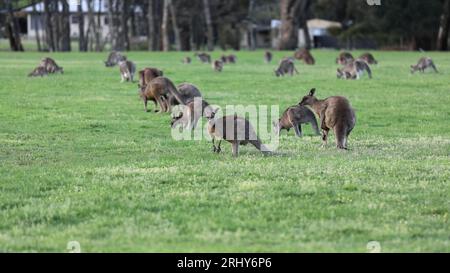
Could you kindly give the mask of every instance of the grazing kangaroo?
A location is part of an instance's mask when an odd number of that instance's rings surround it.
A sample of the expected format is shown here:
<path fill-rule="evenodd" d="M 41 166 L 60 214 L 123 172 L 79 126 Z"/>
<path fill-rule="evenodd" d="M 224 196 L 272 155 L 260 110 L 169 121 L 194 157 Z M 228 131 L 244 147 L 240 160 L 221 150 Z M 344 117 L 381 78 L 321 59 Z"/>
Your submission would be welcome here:
<path fill-rule="evenodd" d="M 185 57 L 182 61 L 182 63 L 186 64 L 190 64 L 191 62 L 191 58 L 189 57 Z"/>
<path fill-rule="evenodd" d="M 128 81 L 134 82 L 134 75 L 136 71 L 136 67 L 134 63 L 131 61 L 125 60 L 127 61 L 120 61 L 119 64 L 119 68 L 121 76 L 121 82 Z"/>
<path fill-rule="evenodd" d="M 292 106 L 286 109 L 279 120 L 273 122 L 273 126 L 274 132 L 278 135 L 280 135 L 281 130 L 285 129 L 289 132 L 290 128 L 294 128 L 295 132 L 298 137 L 302 137 L 302 133 L 301 124 L 311 123 L 312 127 L 318 136 L 320 134 L 318 126 L 314 113 L 306 107 L 297 105 L 296 106 Z"/>
<path fill-rule="evenodd" d="M 218 110 L 212 108 L 210 104 L 206 101 L 200 98 L 196 98 L 190 101 L 181 111 L 172 116 L 171 127 L 176 128 L 179 124 L 184 129 L 194 130 L 197 126 L 199 120 L 202 116 L 209 119 Z"/>
<path fill-rule="evenodd" d="M 337 78 L 342 79 L 359 79 L 363 75 L 364 71 L 367 71 L 370 80 L 371 78 L 372 80 L 372 74 L 371 70 L 369 66 L 364 60 L 357 59 L 350 63 L 349 63 L 342 68 L 338 68 L 337 71 Z"/>
<path fill-rule="evenodd" d="M 144 109 L 146 112 L 148 111 L 147 106 L 147 101 L 152 100 L 155 105 L 155 112 L 158 112 L 156 108 L 159 104 L 160 109 L 159 112 L 163 112 L 167 112 L 171 108 L 166 99 L 170 93 L 172 95 L 178 100 L 180 104 L 185 104 L 184 99 L 183 101 L 181 94 L 177 90 L 171 80 L 165 77 L 157 77 L 148 83 L 146 87 L 142 87 L 140 92 L 140 96 L 144 102 Z"/>
<path fill-rule="evenodd" d="M 313 65 L 315 64 L 315 60 L 313 56 L 311 54 L 309 50 L 305 48 L 301 49 L 300 49 L 295 52 L 294 57 L 295 58 L 299 60 L 302 60 L 305 64 L 309 65 Z"/>
<path fill-rule="evenodd" d="M 437 73 L 438 73 L 438 71 L 432 59 L 428 57 L 421 57 L 416 65 L 411 65 L 411 73 L 413 74 L 417 71 L 424 73 L 426 69 L 431 68 Z"/>
<path fill-rule="evenodd" d="M 160 70 L 156 68 L 143 68 L 145 69 L 141 70 L 138 72 L 139 76 L 139 82 L 138 87 L 140 88 L 144 87 L 145 88 L 148 83 L 152 80 L 157 77 L 163 76 L 163 71 Z"/>
<path fill-rule="evenodd" d="M 270 63 L 272 60 L 272 53 L 269 51 L 265 51 L 264 57 L 264 61 L 267 63 Z"/>
<path fill-rule="evenodd" d="M 222 72 L 223 68 L 223 62 L 219 60 L 215 60 L 212 65 L 213 70 L 217 72 Z"/>
<path fill-rule="evenodd" d="M 315 89 L 312 89 L 309 94 L 302 99 L 299 105 L 304 106 L 310 106 L 318 115 L 321 121 L 322 138 L 326 146 L 329 130 L 334 130 L 337 148 L 342 149 L 347 149 L 347 145 L 348 137 L 355 125 L 356 121 L 355 113 L 351 106 L 349 101 L 345 97 L 335 96 L 322 100 L 317 99 L 315 96 Z"/>
<path fill-rule="evenodd" d="M 348 52 L 341 52 L 337 58 L 336 59 L 336 63 L 342 65 L 346 65 L 354 61 L 354 58 L 352 54 Z"/>
<path fill-rule="evenodd" d="M 62 74 L 64 73 L 63 68 L 63 67 L 58 66 L 54 60 L 51 58 L 47 57 L 42 59 L 39 66 L 43 67 L 46 69 L 47 73 L 51 73 L 52 74 L 58 72 Z"/>
<path fill-rule="evenodd" d="M 39 66 L 37 67 L 36 67 L 33 71 L 28 74 L 28 77 L 38 77 L 38 76 L 42 77 L 48 75 L 48 73 L 45 67 Z"/>
<path fill-rule="evenodd" d="M 288 74 L 293 77 L 294 71 L 297 75 L 299 73 L 295 67 L 293 60 L 289 58 L 283 58 L 280 62 L 278 68 L 274 71 L 276 76 L 278 77 L 283 76 L 286 74 Z"/>
<path fill-rule="evenodd" d="M 237 157 L 239 153 L 239 145 L 246 145 L 249 143 L 253 145 L 260 151 L 264 153 L 270 153 L 270 150 L 264 145 L 262 143 L 249 121 L 236 115 L 230 116 L 226 116 L 216 119 L 215 118 L 216 112 L 213 112 L 208 119 L 208 132 L 212 138 L 213 150 L 214 152 L 219 153 L 221 152 L 221 141 L 224 140 L 232 144 L 232 153 L 234 157 Z M 216 138 L 219 142 L 216 147 L 215 143 Z"/>
<path fill-rule="evenodd" d="M 192 84 L 188 83 L 183 83 L 179 85 L 178 84 L 177 89 L 186 105 L 197 97 L 202 98 L 202 95 L 198 88 Z M 180 104 L 178 100 L 176 99 L 174 95 L 170 94 L 169 94 L 167 98 L 167 103 L 171 106 L 179 105 Z"/>
<path fill-rule="evenodd" d="M 226 63 L 235 64 L 237 60 L 237 59 L 236 55 L 232 54 L 227 56 L 226 57 L 226 61 L 227 59 Z"/>
<path fill-rule="evenodd" d="M 195 56 L 203 63 L 211 63 L 211 56 L 209 54 L 205 53 L 195 53 Z"/>
<path fill-rule="evenodd" d="M 121 52 L 112 51 L 109 55 L 106 61 L 104 62 L 106 67 L 112 67 L 116 65 L 121 61 L 125 61 L 126 59 L 127 58 L 120 53 Z"/>
<path fill-rule="evenodd" d="M 371 65 L 375 64 L 375 65 L 379 63 L 377 61 L 371 53 L 365 53 L 363 54 L 358 58 L 362 60 L 363 60 L 367 63 Z"/>

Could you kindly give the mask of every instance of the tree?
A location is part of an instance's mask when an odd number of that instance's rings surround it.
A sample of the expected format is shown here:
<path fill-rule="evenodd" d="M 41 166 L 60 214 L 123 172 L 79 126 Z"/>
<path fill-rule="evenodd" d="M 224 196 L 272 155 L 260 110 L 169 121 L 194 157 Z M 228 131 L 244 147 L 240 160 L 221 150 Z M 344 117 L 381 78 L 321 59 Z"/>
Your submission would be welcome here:
<path fill-rule="evenodd" d="M 77 13 L 79 25 L 79 50 L 80 52 L 84 52 L 87 51 L 87 44 L 85 35 L 84 16 L 83 14 L 81 5 L 78 5 L 77 9 Z"/>
<path fill-rule="evenodd" d="M 39 28 L 41 24 L 41 17 L 42 16 L 38 15 L 37 16 L 36 5 L 35 1 L 32 1 L 32 5 L 33 15 L 36 16 L 37 19 L 34 25 L 34 29 L 36 38 L 37 47 L 38 51 L 42 51 L 41 43 L 40 38 L 40 33 Z"/>
<path fill-rule="evenodd" d="M 51 7 L 52 9 L 51 1 L 49 0 L 44 0 L 44 4 L 45 24 L 45 29 L 46 41 L 48 50 L 53 51 L 55 51 L 54 36 L 52 24 L 52 14 Z"/>
<path fill-rule="evenodd" d="M 203 0 L 204 16 L 205 16 L 207 31 L 207 47 L 209 51 L 212 51 L 214 48 L 213 33 L 213 29 L 211 17 L 210 9 L 208 0 Z"/>
<path fill-rule="evenodd" d="M 169 6 L 170 11 L 172 20 L 172 26 L 175 38 L 175 47 L 177 51 L 180 51 L 181 49 L 180 32 L 177 21 L 177 16 L 175 10 L 176 10 L 174 6 L 173 1 L 171 0 Z"/>
<path fill-rule="evenodd" d="M 170 49 L 170 45 L 169 38 L 168 29 L 169 19 L 168 21 L 169 13 L 169 6 L 171 2 L 171 0 L 164 0 L 163 11 L 163 17 L 161 29 L 163 40 L 163 51 L 169 51 Z"/>
<path fill-rule="evenodd" d="M 448 50 L 448 43 L 450 24 L 450 0 L 445 0 L 444 4 L 443 5 L 443 9 L 442 14 L 440 18 L 440 25 L 438 34 L 437 45 L 437 49 L 443 51 Z"/>
<path fill-rule="evenodd" d="M 281 25 L 280 30 L 280 42 L 278 46 L 280 50 L 289 50 L 297 48 L 298 38 L 298 22 L 297 18 L 299 9 L 301 2 L 300 0 L 280 0 Z"/>
<path fill-rule="evenodd" d="M 71 51 L 71 43 L 70 22 L 70 18 L 69 5 L 67 1 L 68 0 L 61 0 L 62 8 L 61 25 L 62 23 L 61 29 L 62 33 L 60 50 L 63 51 Z"/>
<path fill-rule="evenodd" d="M 8 10 L 7 19 L 7 23 L 6 28 L 8 35 L 10 43 L 11 50 L 16 51 L 24 51 L 20 36 L 19 26 L 13 12 L 13 9 L 11 0 L 6 0 L 7 10 Z"/>
<path fill-rule="evenodd" d="M 156 49 L 155 40 L 155 33 L 154 28 L 155 30 L 154 10 L 154 2 L 153 0 L 149 0 L 148 2 L 147 13 L 147 22 L 148 34 L 147 36 L 148 50 L 154 50 Z"/>
<path fill-rule="evenodd" d="M 129 11 L 129 0 L 121 0 L 122 4 L 121 11 L 122 9 L 121 16 L 121 31 L 120 35 L 122 36 L 123 46 L 124 49 L 128 51 L 130 50 L 130 43 L 128 27 Z"/>

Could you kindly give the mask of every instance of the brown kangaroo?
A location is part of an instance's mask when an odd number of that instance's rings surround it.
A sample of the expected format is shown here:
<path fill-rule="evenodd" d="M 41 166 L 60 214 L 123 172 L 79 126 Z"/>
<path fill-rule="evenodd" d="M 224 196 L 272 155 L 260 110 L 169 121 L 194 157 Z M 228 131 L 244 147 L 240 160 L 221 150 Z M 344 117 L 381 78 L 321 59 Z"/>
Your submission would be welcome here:
<path fill-rule="evenodd" d="M 169 94 L 173 95 L 179 102 L 181 104 L 185 104 L 185 103 L 181 95 L 177 90 L 171 80 L 165 77 L 157 77 L 147 84 L 146 88 L 141 88 L 140 96 L 144 102 L 144 109 L 147 113 L 147 104 L 148 100 L 152 100 L 154 102 L 155 106 L 159 105 L 160 109 L 159 113 L 166 112 L 170 110 L 170 105 L 168 105 L 167 98 Z M 156 110 L 155 108 L 155 112 L 159 112 Z"/>
<path fill-rule="evenodd" d="M 146 87 L 147 84 L 152 80 L 157 77 L 163 76 L 163 71 L 160 70 L 156 68 L 144 68 L 144 69 L 139 71 L 139 82 L 138 87 Z"/>
<path fill-rule="evenodd" d="M 438 71 L 432 59 L 428 57 L 421 57 L 416 65 L 411 65 L 411 72 L 413 75 L 416 71 L 420 71 L 422 73 L 424 73 L 426 69 L 431 68 L 437 73 L 438 73 Z"/>
<path fill-rule="evenodd" d="M 47 73 L 53 74 L 58 72 L 62 74 L 64 73 L 63 67 L 58 66 L 55 61 L 54 59 L 47 57 L 42 59 L 39 66 L 43 67 L 46 69 Z"/>
<path fill-rule="evenodd" d="M 47 70 L 46 71 L 45 67 L 39 66 L 37 67 L 33 70 L 33 71 L 28 74 L 28 77 L 35 77 L 39 76 L 42 77 L 48 75 Z"/>
<path fill-rule="evenodd" d="M 272 60 L 272 53 L 269 51 L 265 51 L 264 57 L 264 61 L 267 63 L 270 63 Z"/>
<path fill-rule="evenodd" d="M 223 68 L 223 62 L 219 60 L 215 60 L 212 65 L 213 70 L 217 72 L 222 72 Z"/>
<path fill-rule="evenodd" d="M 280 62 L 279 66 L 278 67 L 274 72 L 277 77 L 283 76 L 286 74 L 290 74 L 288 75 L 293 76 L 294 72 L 298 75 L 298 71 L 295 67 L 295 65 L 292 59 L 290 58 L 283 58 Z"/>
<path fill-rule="evenodd" d="M 211 56 L 209 54 L 205 53 L 195 53 L 195 56 L 203 63 L 211 63 Z"/>
<path fill-rule="evenodd" d="M 220 118 L 214 119 L 216 112 L 213 112 L 211 116 L 208 119 L 208 131 L 211 137 L 212 137 L 213 151 L 217 153 L 221 153 L 221 141 L 224 140 L 232 144 L 232 153 L 234 157 L 237 157 L 239 153 L 239 145 L 246 145 L 249 143 L 253 145 L 260 151 L 263 153 L 270 153 L 270 150 L 264 145 L 262 143 L 249 121 L 236 115 L 230 116 L 225 116 Z M 216 138 L 219 142 L 216 147 L 215 143 Z"/>
<path fill-rule="evenodd" d="M 355 113 L 348 100 L 344 97 L 335 96 L 322 100 L 317 99 L 315 96 L 315 89 L 312 89 L 309 94 L 302 99 L 299 105 L 304 106 L 310 106 L 318 115 L 321 121 L 321 127 L 323 135 L 322 137 L 325 146 L 327 143 L 327 139 L 329 130 L 334 130 L 337 148 L 342 149 L 347 149 L 347 143 L 348 137 L 355 125 L 356 121 Z"/>
<path fill-rule="evenodd" d="M 342 65 L 346 65 L 354 61 L 354 58 L 352 54 L 348 52 L 341 52 L 337 58 L 336 59 L 336 63 Z"/>
<path fill-rule="evenodd" d="M 311 123 L 312 127 L 318 136 L 320 134 L 318 126 L 314 113 L 306 107 L 297 105 L 296 106 L 292 106 L 286 109 L 279 120 L 273 122 L 273 126 L 274 132 L 278 135 L 280 135 L 281 130 L 285 129 L 289 132 L 290 128 L 294 128 L 295 132 L 298 137 L 302 137 L 302 133 L 301 124 Z"/>
<path fill-rule="evenodd" d="M 359 58 L 359 59 L 363 60 L 367 63 L 371 65 L 376 64 L 374 65 L 378 64 L 378 62 L 374 57 L 372 54 L 367 52 L 367 53 L 362 54 Z"/>
<path fill-rule="evenodd" d="M 294 57 L 295 58 L 299 60 L 302 60 L 305 64 L 309 65 L 313 65 L 315 64 L 315 60 L 313 56 L 311 54 L 309 50 L 305 48 L 301 49 L 300 49 L 295 52 Z"/>

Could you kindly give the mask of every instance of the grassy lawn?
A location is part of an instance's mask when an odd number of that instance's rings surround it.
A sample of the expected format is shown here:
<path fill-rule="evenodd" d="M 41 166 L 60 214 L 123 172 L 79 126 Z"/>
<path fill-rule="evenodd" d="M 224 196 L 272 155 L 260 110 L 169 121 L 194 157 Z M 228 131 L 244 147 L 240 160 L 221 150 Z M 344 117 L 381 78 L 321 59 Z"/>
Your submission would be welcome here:
<path fill-rule="evenodd" d="M 197 85 L 209 102 L 223 106 L 227 104 L 279 104 L 281 110 L 296 103 L 314 86 L 320 98 L 335 95 L 347 96 L 356 110 L 357 124 L 349 138 L 349 152 L 336 151 L 332 134 L 328 147 L 322 148 L 320 137 L 313 136 L 311 126 L 303 126 L 306 137 L 299 139 L 284 130 L 277 155 L 263 156 L 252 146 L 243 147 L 239 159 L 232 158 L 230 145 L 223 144 L 223 154 L 214 154 L 208 141 L 175 141 L 170 137 L 169 114 L 145 113 L 138 97 L 136 84 L 120 83 L 118 68 L 105 68 L 102 62 L 108 53 L 47 53 L 64 67 L 65 74 L 39 78 L 25 77 L 46 53 L 13 53 L 2 51 L 0 55 L 0 146 L 0 251 L 65 252 L 67 243 L 74 240 L 80 242 L 82 252 L 136 251 L 141 252 L 254 252 L 365 252 L 369 241 L 379 241 L 383 252 L 450 252 L 450 53 L 431 53 L 441 74 L 410 75 L 408 67 L 419 59 L 420 53 L 374 52 L 380 65 L 373 67 L 374 80 L 346 81 L 336 79 L 336 51 L 313 51 L 318 65 L 309 67 L 298 63 L 299 77 L 275 78 L 272 73 L 275 63 L 265 64 L 262 60 L 263 52 L 237 52 L 238 64 L 225 66 L 223 73 L 214 73 L 209 65 L 202 65 L 196 60 L 190 65 L 181 64 L 182 57 L 192 53 L 161 53 L 131 52 L 126 55 L 140 67 L 157 66 L 177 84 L 187 81 Z M 275 52 L 275 60 L 291 53 Z M 222 52 L 214 52 L 217 58 Z"/>

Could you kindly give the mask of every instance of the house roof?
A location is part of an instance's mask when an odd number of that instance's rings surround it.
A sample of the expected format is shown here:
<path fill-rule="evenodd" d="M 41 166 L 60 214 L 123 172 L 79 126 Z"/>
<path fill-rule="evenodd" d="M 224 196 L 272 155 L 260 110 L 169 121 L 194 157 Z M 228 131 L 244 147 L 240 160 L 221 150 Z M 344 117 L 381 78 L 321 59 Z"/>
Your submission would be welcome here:
<path fill-rule="evenodd" d="M 82 12 L 88 12 L 88 4 L 87 6 L 88 1 L 86 0 L 69 0 L 69 12 L 74 13 L 78 12 L 78 3 L 81 3 Z M 93 11 L 96 13 L 101 12 L 99 13 L 104 13 L 108 12 L 108 1 L 104 0 L 103 1 L 97 0 L 92 0 L 94 6 Z M 37 13 L 38 12 L 44 12 L 44 5 L 43 1 L 40 2 L 35 4 Z M 33 12 L 33 5 L 31 5 L 21 10 L 26 12 L 29 13 Z M 137 6 L 136 5 L 135 12 L 142 12 L 141 7 Z M 62 11 L 62 6 L 60 2 L 58 2 L 58 10 Z M 99 7 L 100 2 L 101 2 L 101 6 Z"/>
<path fill-rule="evenodd" d="M 328 29 L 331 28 L 340 28 L 342 27 L 341 23 L 337 22 L 331 21 L 315 18 L 307 21 L 308 28 Z"/>

